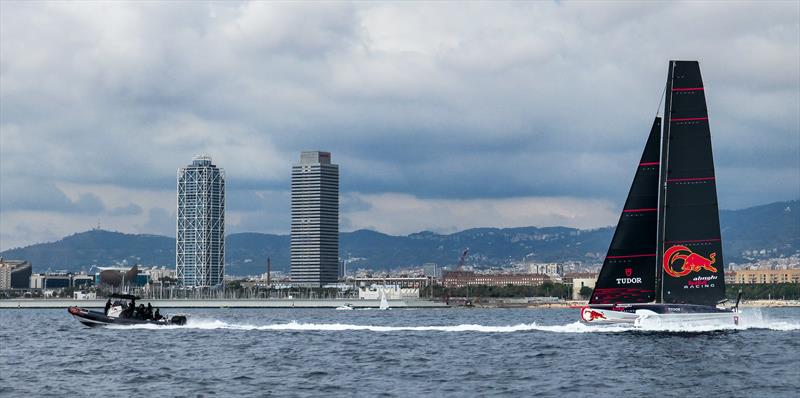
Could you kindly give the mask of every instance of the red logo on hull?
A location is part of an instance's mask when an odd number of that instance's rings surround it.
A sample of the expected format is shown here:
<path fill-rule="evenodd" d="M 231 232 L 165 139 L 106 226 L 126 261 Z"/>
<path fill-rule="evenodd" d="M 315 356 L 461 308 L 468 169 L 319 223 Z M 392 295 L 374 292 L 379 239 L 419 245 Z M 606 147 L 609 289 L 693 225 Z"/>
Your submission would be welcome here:
<path fill-rule="evenodd" d="M 624 270 L 626 277 L 630 277 L 632 276 L 633 272 L 632 268 L 627 268 Z"/>
<path fill-rule="evenodd" d="M 603 319 L 607 319 L 603 313 L 592 309 L 587 307 L 584 307 L 581 315 L 583 319 L 587 322 L 596 321 L 594 320 Z"/>
<path fill-rule="evenodd" d="M 694 272 L 698 272 L 704 269 L 716 273 L 718 268 L 714 267 L 716 253 L 711 253 L 708 259 L 702 256 L 693 252 L 685 246 L 681 245 L 675 245 L 665 251 L 663 259 L 663 268 L 666 273 L 673 277 L 682 277 Z M 673 267 L 677 261 L 683 261 L 679 268 Z"/>

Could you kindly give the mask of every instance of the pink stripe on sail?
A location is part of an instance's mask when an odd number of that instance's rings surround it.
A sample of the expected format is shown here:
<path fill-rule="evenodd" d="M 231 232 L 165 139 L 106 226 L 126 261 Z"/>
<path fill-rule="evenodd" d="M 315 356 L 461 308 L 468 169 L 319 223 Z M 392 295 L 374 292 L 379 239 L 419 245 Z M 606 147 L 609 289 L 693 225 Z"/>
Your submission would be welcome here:
<path fill-rule="evenodd" d="M 702 178 L 687 178 L 671 179 L 667 179 L 667 182 L 676 182 L 695 181 L 702 181 L 713 180 L 716 178 L 714 177 L 704 177 Z"/>
<path fill-rule="evenodd" d="M 647 257 L 654 257 L 657 255 L 654 253 L 652 254 L 638 254 L 634 255 L 616 256 L 606 256 L 606 259 L 619 259 L 628 258 Z"/>
<path fill-rule="evenodd" d="M 664 242 L 669 244 L 676 243 L 688 243 L 709 242 L 718 242 L 722 240 L 718 238 L 714 239 L 710 239 L 692 240 L 684 240 L 666 241 Z"/>
<path fill-rule="evenodd" d="M 671 119 L 671 122 L 686 121 L 703 121 L 703 120 L 707 121 L 708 119 L 708 117 L 697 117 L 693 118 L 675 118 Z"/>

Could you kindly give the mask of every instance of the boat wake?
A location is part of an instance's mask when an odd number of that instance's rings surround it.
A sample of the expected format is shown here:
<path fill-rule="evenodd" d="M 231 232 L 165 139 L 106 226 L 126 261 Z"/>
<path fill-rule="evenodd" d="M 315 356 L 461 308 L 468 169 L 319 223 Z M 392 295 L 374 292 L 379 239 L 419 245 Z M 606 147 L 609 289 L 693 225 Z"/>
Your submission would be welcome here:
<path fill-rule="evenodd" d="M 558 333 L 612 333 L 635 332 L 663 332 L 696 333 L 720 331 L 757 329 L 781 331 L 793 331 L 800 330 L 800 322 L 791 322 L 762 319 L 758 313 L 752 316 L 743 316 L 738 326 L 716 324 L 698 325 L 685 325 L 677 324 L 665 325 L 644 323 L 640 326 L 626 325 L 589 325 L 577 322 L 560 325 L 542 325 L 535 323 L 522 323 L 514 325 L 498 326 L 471 324 L 449 325 L 401 326 L 364 325 L 337 323 L 307 323 L 294 321 L 283 323 L 260 325 L 236 323 L 230 323 L 216 319 L 190 318 L 185 326 L 134 325 L 118 326 L 108 326 L 114 329 L 183 329 L 216 330 L 221 329 L 245 331 L 303 331 L 320 332 L 331 331 L 335 332 L 362 331 L 385 333 L 410 332 L 491 333 L 543 332 Z"/>

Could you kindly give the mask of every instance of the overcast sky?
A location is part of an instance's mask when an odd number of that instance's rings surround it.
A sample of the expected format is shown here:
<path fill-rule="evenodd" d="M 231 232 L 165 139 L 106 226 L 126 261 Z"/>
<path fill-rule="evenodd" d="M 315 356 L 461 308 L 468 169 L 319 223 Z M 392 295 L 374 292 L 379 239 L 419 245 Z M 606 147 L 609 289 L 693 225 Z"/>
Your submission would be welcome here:
<path fill-rule="evenodd" d="M 126 232 L 174 235 L 176 170 L 204 152 L 227 173 L 227 232 L 288 233 L 290 168 L 302 150 L 328 150 L 341 169 L 342 231 L 369 228 L 397 235 L 426 230 L 445 232 L 480 226 L 561 225 L 586 228 L 615 224 L 663 91 L 669 59 L 700 59 L 707 94 L 721 208 L 732 209 L 800 197 L 800 6 L 798 2 L 667 2 L 315 3 L 158 2 L 44 3 L 1 1 L 0 10 L 0 250 L 55 239 L 96 226 Z"/>

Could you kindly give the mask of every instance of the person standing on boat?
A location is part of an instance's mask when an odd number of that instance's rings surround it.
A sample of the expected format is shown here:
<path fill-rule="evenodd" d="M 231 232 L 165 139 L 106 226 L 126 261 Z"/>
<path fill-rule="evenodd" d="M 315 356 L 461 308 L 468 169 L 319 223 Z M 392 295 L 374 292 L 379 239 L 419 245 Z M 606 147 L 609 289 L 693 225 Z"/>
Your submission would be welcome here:
<path fill-rule="evenodd" d="M 145 319 L 151 320 L 152 318 L 153 320 L 153 308 L 151 304 L 151 303 L 148 302 L 145 313 Z"/>
<path fill-rule="evenodd" d="M 108 315 L 110 309 L 112 304 L 110 298 L 109 298 L 106 303 L 105 306 L 105 312 L 104 310 L 105 315 Z"/>

